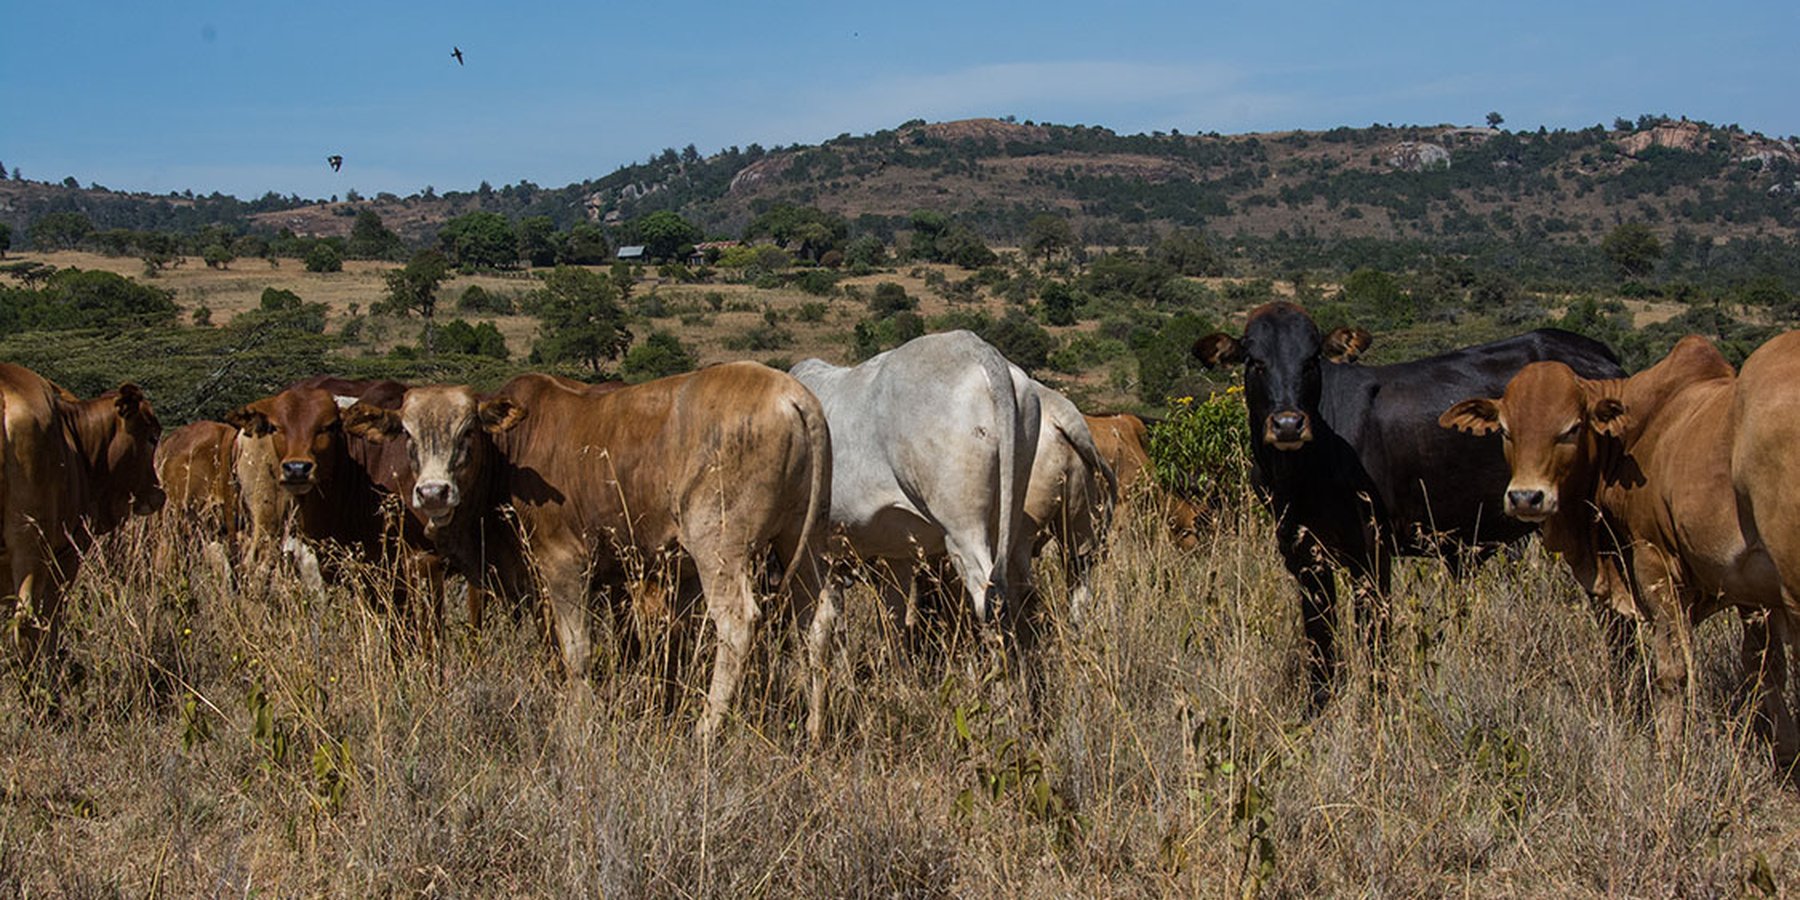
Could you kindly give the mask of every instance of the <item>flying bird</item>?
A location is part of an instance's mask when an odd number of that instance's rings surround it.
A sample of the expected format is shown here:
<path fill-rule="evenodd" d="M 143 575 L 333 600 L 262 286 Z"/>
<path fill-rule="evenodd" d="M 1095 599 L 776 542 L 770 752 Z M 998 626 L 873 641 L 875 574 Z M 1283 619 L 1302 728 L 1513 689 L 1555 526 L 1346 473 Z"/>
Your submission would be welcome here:
<path fill-rule="evenodd" d="M 455 58 L 459 65 L 459 66 L 464 64 L 463 55 L 459 47 L 453 46 L 453 50 L 450 55 Z"/>
<path fill-rule="evenodd" d="M 343 162 L 343 156 L 334 154 L 327 157 L 327 161 L 334 172 L 339 171 Z"/>

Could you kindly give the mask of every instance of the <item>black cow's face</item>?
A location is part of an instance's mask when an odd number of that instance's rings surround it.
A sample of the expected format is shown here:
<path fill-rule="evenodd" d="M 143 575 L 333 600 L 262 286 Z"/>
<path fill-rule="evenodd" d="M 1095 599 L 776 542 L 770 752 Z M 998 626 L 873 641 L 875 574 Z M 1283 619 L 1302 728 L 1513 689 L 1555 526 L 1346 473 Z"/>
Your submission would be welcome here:
<path fill-rule="evenodd" d="M 1314 424 L 1319 418 L 1323 365 L 1327 362 L 1350 362 L 1367 347 L 1371 339 L 1363 330 L 1339 328 L 1324 336 L 1304 310 L 1292 304 L 1277 302 L 1260 307 L 1251 313 L 1242 340 L 1219 334 L 1208 335 L 1195 344 L 1194 352 L 1208 367 L 1241 361 L 1245 367 L 1245 395 L 1252 426 L 1264 444 L 1283 451 L 1299 449 L 1314 438 Z"/>

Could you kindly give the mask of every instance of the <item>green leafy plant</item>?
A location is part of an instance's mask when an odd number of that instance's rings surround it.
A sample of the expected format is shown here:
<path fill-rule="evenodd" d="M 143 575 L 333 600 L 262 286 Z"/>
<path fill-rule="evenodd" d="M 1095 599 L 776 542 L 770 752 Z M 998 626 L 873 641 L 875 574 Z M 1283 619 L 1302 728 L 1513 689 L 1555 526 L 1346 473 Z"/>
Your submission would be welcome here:
<path fill-rule="evenodd" d="M 1157 479 L 1164 486 L 1197 503 L 1212 507 L 1228 504 L 1242 495 L 1249 478 L 1249 426 L 1241 387 L 1235 385 L 1202 399 L 1186 396 L 1170 398 L 1168 418 L 1151 430 L 1148 450 Z"/>

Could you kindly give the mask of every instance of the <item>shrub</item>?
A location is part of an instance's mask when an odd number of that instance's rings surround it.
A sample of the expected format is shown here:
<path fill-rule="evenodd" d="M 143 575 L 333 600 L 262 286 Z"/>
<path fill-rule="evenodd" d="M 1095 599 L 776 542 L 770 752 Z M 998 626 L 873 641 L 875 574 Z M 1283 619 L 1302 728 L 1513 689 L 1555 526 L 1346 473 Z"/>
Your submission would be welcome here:
<path fill-rule="evenodd" d="M 343 269 L 342 256 L 329 243 L 317 242 L 308 250 L 304 259 L 304 266 L 307 271 L 317 273 L 339 272 Z"/>
<path fill-rule="evenodd" d="M 1168 417 L 1151 431 L 1148 451 L 1159 483 L 1197 503 L 1214 508 L 1242 496 L 1248 482 L 1250 434 L 1242 387 L 1234 385 L 1196 402 L 1192 395 L 1170 398 Z"/>
<path fill-rule="evenodd" d="M 515 311 L 515 304 L 509 296 L 487 290 L 478 285 L 470 285 L 460 295 L 457 302 L 457 309 L 463 312 L 493 314 L 498 315 L 512 315 Z"/>
<path fill-rule="evenodd" d="M 637 383 L 690 371 L 696 368 L 696 359 L 674 334 L 662 331 L 654 331 L 641 343 L 631 348 L 621 362 L 620 371 L 627 382 Z"/>

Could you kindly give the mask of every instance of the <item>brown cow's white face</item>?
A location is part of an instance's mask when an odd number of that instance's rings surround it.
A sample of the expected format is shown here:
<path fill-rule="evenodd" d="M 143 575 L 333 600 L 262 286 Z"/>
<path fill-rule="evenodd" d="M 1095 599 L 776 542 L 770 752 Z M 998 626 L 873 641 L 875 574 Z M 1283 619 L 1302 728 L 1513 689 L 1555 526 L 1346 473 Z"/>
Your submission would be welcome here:
<path fill-rule="evenodd" d="M 1515 376 L 1500 399 L 1473 398 L 1454 405 L 1440 417 L 1440 425 L 1477 435 L 1499 431 L 1512 476 L 1503 501 L 1506 514 L 1524 522 L 1541 522 L 1560 511 L 1565 487 L 1587 481 L 1595 475 L 1597 439 L 1602 434 L 1615 434 L 1623 422 L 1624 407 L 1616 399 L 1599 396 L 1590 382 L 1583 380 L 1561 362 L 1540 362 L 1527 366 Z"/>
<path fill-rule="evenodd" d="M 410 466 L 416 480 L 409 503 L 436 528 L 448 523 L 483 472 L 485 446 L 482 431 L 499 432 L 512 427 L 524 414 L 506 400 L 481 401 L 467 386 L 431 386 L 409 389 L 398 413 L 359 403 L 346 412 L 346 427 L 352 432 L 372 440 L 389 440 L 404 434 L 408 440 Z"/>

